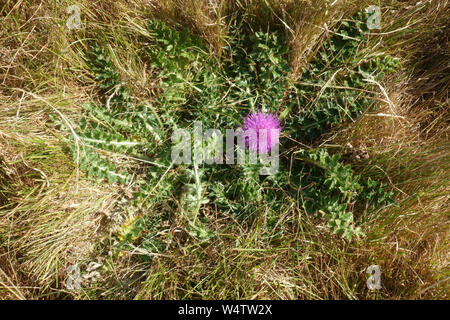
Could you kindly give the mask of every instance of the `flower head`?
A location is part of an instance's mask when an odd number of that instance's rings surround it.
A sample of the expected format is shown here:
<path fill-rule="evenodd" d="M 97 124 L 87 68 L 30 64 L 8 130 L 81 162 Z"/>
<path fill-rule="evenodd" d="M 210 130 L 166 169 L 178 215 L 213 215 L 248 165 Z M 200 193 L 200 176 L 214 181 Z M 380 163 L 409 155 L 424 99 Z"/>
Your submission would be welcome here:
<path fill-rule="evenodd" d="M 246 116 L 242 129 L 245 136 L 245 144 L 251 150 L 260 153 L 269 153 L 272 147 L 279 143 L 279 138 L 282 128 L 278 117 L 269 113 L 264 113 L 259 110 L 257 112 Z M 262 140 L 266 137 L 266 141 Z"/>

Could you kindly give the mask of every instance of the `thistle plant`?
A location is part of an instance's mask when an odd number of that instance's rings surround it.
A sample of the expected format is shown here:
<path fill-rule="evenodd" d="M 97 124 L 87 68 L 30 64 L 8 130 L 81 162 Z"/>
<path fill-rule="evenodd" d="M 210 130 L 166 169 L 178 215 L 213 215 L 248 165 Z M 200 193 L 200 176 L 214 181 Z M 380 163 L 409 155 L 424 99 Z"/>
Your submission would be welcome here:
<path fill-rule="evenodd" d="M 248 114 L 244 120 L 243 127 L 243 132 L 245 133 L 251 131 L 255 132 L 256 136 L 256 139 L 252 139 L 246 135 L 245 139 L 246 147 L 249 147 L 250 150 L 260 153 L 268 153 L 279 141 L 280 134 L 282 129 L 280 122 L 277 116 L 269 113 L 264 113 L 259 110 L 256 113 Z M 263 140 L 265 135 L 265 141 Z"/>
<path fill-rule="evenodd" d="M 87 56 L 99 88 L 98 102 L 85 105 L 86 113 L 79 125 L 78 134 L 86 145 L 87 155 L 80 163 L 93 176 L 108 178 L 110 182 L 132 183 L 138 188 L 132 204 L 140 208 L 172 208 L 171 212 L 152 225 L 152 232 L 158 230 L 158 224 L 173 218 L 172 215 L 184 216 L 186 231 L 200 241 L 209 241 L 214 235 L 203 212 L 213 208 L 234 216 L 241 224 L 258 214 L 262 208 L 268 208 L 271 213 L 271 230 L 279 225 L 277 214 L 282 204 L 291 201 L 298 202 L 307 214 L 321 216 L 332 231 L 346 238 L 362 235 L 353 214 L 354 208 L 383 206 L 394 202 L 384 184 L 371 180 L 365 180 L 354 173 L 350 165 L 344 164 L 339 155 L 324 149 L 317 150 L 311 146 L 320 144 L 322 135 L 332 129 L 335 124 L 344 125 L 349 118 L 356 117 L 369 107 L 373 101 L 369 95 L 360 95 L 370 84 L 362 80 L 369 75 L 377 79 L 393 67 L 392 59 L 358 57 L 365 36 L 360 29 L 362 22 L 355 20 L 344 24 L 312 61 L 299 82 L 291 80 L 286 39 L 276 31 L 241 31 L 242 26 L 235 26 L 231 33 L 235 37 L 230 43 L 222 60 L 213 58 L 207 51 L 201 39 L 184 31 L 176 31 L 159 21 L 148 22 L 150 38 L 145 51 L 161 80 L 159 93 L 154 100 L 143 104 L 136 101 L 105 50 L 95 46 Z M 291 137 L 281 153 L 279 173 L 269 177 L 260 177 L 260 164 L 228 165 L 217 167 L 196 162 L 192 165 L 175 167 L 170 162 L 171 144 L 167 142 L 168 135 L 175 129 L 189 126 L 199 120 L 206 128 L 230 128 L 242 125 L 246 148 L 263 156 L 271 151 L 280 141 L 281 132 Z M 131 238 L 121 234 L 122 242 L 132 238 L 134 243 L 144 243 L 148 217 L 143 213 L 135 223 L 138 227 Z M 128 168 L 119 165 L 123 157 L 145 160 L 138 165 Z M 331 78 L 345 89 L 324 86 Z M 116 162 L 110 162 L 111 154 L 117 158 Z M 211 141 L 200 147 L 210 148 Z M 248 112 L 241 123 L 243 111 Z M 305 143 L 291 145 L 296 140 Z M 265 111 L 257 110 L 255 106 L 260 106 Z M 141 176 L 139 181 L 132 181 L 137 176 Z M 341 34 L 352 35 L 345 39 Z"/>

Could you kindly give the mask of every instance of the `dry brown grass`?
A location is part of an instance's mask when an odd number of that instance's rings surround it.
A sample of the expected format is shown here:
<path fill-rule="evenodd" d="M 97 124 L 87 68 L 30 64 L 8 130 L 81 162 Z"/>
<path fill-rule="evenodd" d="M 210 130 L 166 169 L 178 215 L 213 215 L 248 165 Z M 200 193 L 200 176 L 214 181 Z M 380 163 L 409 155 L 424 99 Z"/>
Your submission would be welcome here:
<path fill-rule="evenodd" d="M 386 81 L 383 85 L 386 89 L 386 95 L 381 93 L 379 97 L 385 101 L 373 112 L 367 114 L 347 130 L 338 135 L 336 142 L 344 146 L 350 145 L 349 154 L 354 155 L 361 151 L 367 152 L 369 158 L 365 160 L 349 159 L 358 165 L 362 173 L 382 179 L 391 185 L 399 194 L 400 206 L 387 212 L 379 212 L 364 223 L 371 225 L 373 241 L 369 241 L 364 259 L 380 256 L 385 270 L 390 270 L 386 276 L 389 280 L 388 284 L 391 298 L 401 296 L 412 299 L 419 298 L 430 298 L 435 296 L 448 297 L 448 230 L 450 207 L 450 187 L 449 183 L 450 143 L 449 139 L 450 115 L 448 90 L 450 79 L 448 25 L 448 17 L 441 9 L 448 6 L 447 0 L 426 9 L 431 20 L 421 20 L 414 29 L 403 38 L 408 43 L 391 48 L 399 56 L 403 56 L 406 62 L 403 70 Z M 425 28 L 431 22 L 436 30 Z M 396 44 L 401 43 L 401 38 L 395 37 Z M 377 239 L 377 234 L 384 234 L 382 239 Z M 414 16 L 418 11 L 410 14 Z"/>

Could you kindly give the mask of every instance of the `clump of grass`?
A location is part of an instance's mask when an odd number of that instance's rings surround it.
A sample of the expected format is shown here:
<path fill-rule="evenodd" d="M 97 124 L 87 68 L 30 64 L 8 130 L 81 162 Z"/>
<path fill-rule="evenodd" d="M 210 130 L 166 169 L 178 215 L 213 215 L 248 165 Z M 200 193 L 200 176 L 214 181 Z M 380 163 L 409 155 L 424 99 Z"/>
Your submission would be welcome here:
<path fill-rule="evenodd" d="M 46 292 L 59 281 L 57 275 L 89 253 L 92 248 L 90 239 L 97 237 L 96 232 L 99 226 L 101 216 L 94 213 L 102 207 L 102 203 L 111 197 L 100 188 L 96 190 L 98 198 L 92 196 L 93 188 L 88 188 L 84 182 L 77 181 L 75 168 L 61 144 L 49 144 L 49 141 L 38 137 L 32 139 L 11 135 L 7 143 L 2 138 L 2 144 L 11 154 L 3 154 L 9 173 L 2 177 L 2 194 L 6 195 L 7 202 L 0 207 L 0 214 L 2 221 L 0 232 L 2 240 L 2 255 L 7 255 L 13 267 L 20 271 L 25 285 L 38 288 L 42 292 Z M 12 157 L 18 145 L 22 148 L 17 160 Z M 25 290 L 30 292 L 25 296 L 32 297 L 33 290 Z M 46 211 L 51 207 L 52 211 Z"/>

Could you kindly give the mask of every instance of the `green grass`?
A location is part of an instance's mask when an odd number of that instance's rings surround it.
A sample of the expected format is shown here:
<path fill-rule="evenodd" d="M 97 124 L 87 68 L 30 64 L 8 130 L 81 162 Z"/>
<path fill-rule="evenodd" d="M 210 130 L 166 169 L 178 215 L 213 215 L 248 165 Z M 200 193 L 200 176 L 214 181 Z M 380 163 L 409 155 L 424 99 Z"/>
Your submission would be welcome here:
<path fill-rule="evenodd" d="M 427 44 L 445 40 L 445 1 L 439 4 L 418 4 L 406 10 L 396 0 L 382 5 L 383 29 L 369 32 L 364 21 L 366 2 L 355 5 L 337 3 L 326 12 L 308 2 L 254 0 L 228 4 L 224 1 L 165 1 L 154 6 L 139 0 L 133 7 L 120 1 L 104 1 L 100 7 L 80 1 L 84 29 L 68 32 L 64 12 L 69 3 L 62 1 L 40 7 L 30 3 L 20 5 L 37 14 L 38 27 L 24 24 L 29 17 L 9 2 L 0 7 L 0 19 L 5 28 L 0 34 L 0 84 L 0 297 L 4 298 L 135 299 L 443 299 L 448 297 L 447 234 L 449 198 L 448 110 L 445 106 L 448 89 L 448 67 L 433 61 L 445 61 L 446 51 Z M 260 165 L 174 165 L 170 160 L 172 132 L 178 128 L 192 129 L 195 121 L 201 121 L 203 128 L 237 128 L 242 122 L 242 115 L 259 109 L 278 113 L 284 125 L 280 149 L 280 170 L 275 176 L 259 176 Z M 375 263 L 382 268 L 382 290 L 368 291 L 366 268 Z M 67 269 L 76 263 L 85 277 L 80 290 L 69 290 Z M 427 64 L 418 62 L 427 54 L 435 58 Z M 56 25 L 41 18 L 48 11 Z"/>

